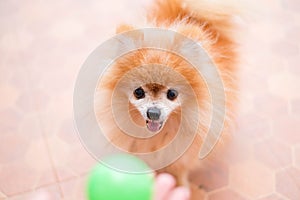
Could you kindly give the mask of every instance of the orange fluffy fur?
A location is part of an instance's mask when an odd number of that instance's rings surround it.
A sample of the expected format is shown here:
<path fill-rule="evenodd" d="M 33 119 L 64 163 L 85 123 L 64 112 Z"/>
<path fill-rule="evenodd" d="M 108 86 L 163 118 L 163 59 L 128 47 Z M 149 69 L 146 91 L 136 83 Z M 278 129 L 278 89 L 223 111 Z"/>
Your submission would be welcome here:
<path fill-rule="evenodd" d="M 198 155 L 199 151 L 207 132 L 211 115 L 210 98 L 205 81 L 192 66 L 183 59 L 169 52 L 160 51 L 151 49 L 140 49 L 140 50 L 129 53 L 118 59 L 104 75 L 103 79 L 99 84 L 96 100 L 96 107 L 99 118 L 99 122 L 110 139 L 113 143 L 130 152 L 138 153 L 155 151 L 161 148 L 174 138 L 180 124 L 184 126 L 188 138 L 189 136 L 189 123 L 193 123 L 193 108 L 198 105 L 201 122 L 198 126 L 198 132 L 192 144 L 179 160 L 164 168 L 157 171 L 160 172 L 168 172 L 175 176 L 179 185 L 188 185 L 188 173 L 194 166 L 198 159 Z M 217 67 L 224 85 L 226 108 L 226 114 L 223 131 L 223 136 L 228 130 L 228 126 L 232 117 L 236 86 L 235 78 L 237 61 L 237 57 L 235 40 L 232 32 L 234 28 L 232 21 L 233 10 L 226 6 L 213 3 L 207 0 L 156 0 L 155 4 L 148 12 L 148 22 L 145 26 L 156 27 L 173 30 L 197 42 L 200 42 Z M 163 75 L 162 82 L 168 84 L 174 85 L 183 84 L 183 88 L 188 87 L 184 84 L 189 84 L 195 93 L 197 100 L 197 104 L 187 100 L 185 101 L 171 113 L 163 128 L 159 133 L 152 137 L 147 139 L 137 139 L 123 133 L 113 121 L 112 106 L 119 106 L 110 104 L 113 92 L 121 93 L 116 87 L 118 83 L 125 75 L 128 80 L 137 79 L 141 80 L 145 84 L 155 82 L 155 78 L 151 77 L 151 74 L 155 74 L 157 70 Z M 129 113 L 117 113 L 124 118 L 129 118 L 141 126 L 145 126 L 145 123 L 138 110 L 128 101 L 128 97 L 125 94 L 115 97 L 120 99 L 116 102 L 128 104 L 129 109 Z M 170 74 L 163 66 L 168 66 L 172 67 L 174 71 L 184 77 L 188 81 L 186 83 L 175 80 L 174 74 Z M 117 30 L 118 33 L 134 30 L 134 27 L 127 25 L 122 25 Z M 133 69 L 146 64 L 160 64 L 160 67 L 149 67 L 142 70 L 138 69 L 134 71 Z M 187 109 L 191 113 L 188 118 L 181 119 L 181 114 L 183 109 Z M 143 39 L 133 33 L 130 37 L 133 41 L 137 40 L 142 41 Z M 105 117 L 101 117 L 103 112 L 106 112 Z M 194 54 L 193 48 L 190 53 Z"/>

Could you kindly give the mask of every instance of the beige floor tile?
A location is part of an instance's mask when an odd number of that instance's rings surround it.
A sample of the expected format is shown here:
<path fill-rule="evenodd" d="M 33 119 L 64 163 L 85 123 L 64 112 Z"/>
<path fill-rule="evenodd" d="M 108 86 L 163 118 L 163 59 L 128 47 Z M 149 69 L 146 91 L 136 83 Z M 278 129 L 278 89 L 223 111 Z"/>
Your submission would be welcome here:
<path fill-rule="evenodd" d="M 270 170 L 262 164 L 254 160 L 249 160 L 249 161 L 231 166 L 230 169 L 230 182 L 229 184 L 231 189 L 238 191 L 242 194 L 251 199 L 255 199 L 262 195 L 266 195 L 271 194 L 274 190 L 274 174 L 275 172 Z"/>
<path fill-rule="evenodd" d="M 291 200 L 296 200 L 300 198 L 300 189 L 299 191 L 300 183 L 300 170 L 295 168 L 287 168 L 287 169 L 280 171 L 276 174 L 276 191 L 287 198 Z"/>
<path fill-rule="evenodd" d="M 222 190 L 215 192 L 211 194 L 210 194 L 208 199 L 211 200 L 230 200 L 228 199 L 233 200 L 246 200 L 248 199 L 242 196 L 236 192 L 233 191 L 229 189 L 225 189 L 223 190 Z"/>
<path fill-rule="evenodd" d="M 63 193 L 64 198 L 62 199 L 69 200 L 75 199 L 80 200 L 85 200 L 86 198 L 86 176 L 82 177 L 77 177 L 70 180 L 66 181 L 60 183 Z"/>
<path fill-rule="evenodd" d="M 288 166 L 292 164 L 292 149 L 287 145 L 276 140 L 268 139 L 263 141 L 262 141 L 254 145 L 254 153 L 255 159 L 259 161 L 267 166 L 271 169 L 275 169 L 275 170 Z"/>
<path fill-rule="evenodd" d="M 284 199 L 280 197 L 276 194 L 271 194 L 273 195 L 269 195 L 265 197 L 260 198 L 257 200 L 284 200 Z"/>
<path fill-rule="evenodd" d="M 12 197 L 7 198 L 7 200 L 59 200 L 62 198 L 60 190 L 58 186 L 59 185 L 50 185 L 52 186 L 47 186 L 28 192 L 21 194 L 16 195 Z"/>

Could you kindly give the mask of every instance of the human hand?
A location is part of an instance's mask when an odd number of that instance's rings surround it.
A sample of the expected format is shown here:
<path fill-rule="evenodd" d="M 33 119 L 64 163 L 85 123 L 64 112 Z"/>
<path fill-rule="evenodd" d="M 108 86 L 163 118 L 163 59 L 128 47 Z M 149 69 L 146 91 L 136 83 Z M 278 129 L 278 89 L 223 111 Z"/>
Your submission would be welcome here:
<path fill-rule="evenodd" d="M 176 183 L 174 177 L 169 174 L 165 173 L 161 174 L 159 174 L 156 178 L 155 182 L 154 195 L 154 200 L 186 200 L 190 199 L 190 192 L 188 188 L 182 186 L 180 187 L 175 187 Z"/>

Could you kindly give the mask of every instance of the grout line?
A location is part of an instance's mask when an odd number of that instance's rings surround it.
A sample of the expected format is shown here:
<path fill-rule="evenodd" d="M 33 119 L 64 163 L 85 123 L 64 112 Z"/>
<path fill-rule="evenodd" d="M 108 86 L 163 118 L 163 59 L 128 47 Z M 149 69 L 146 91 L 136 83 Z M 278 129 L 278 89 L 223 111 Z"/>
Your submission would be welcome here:
<path fill-rule="evenodd" d="M 32 189 L 26 190 L 19 192 L 8 195 L 6 195 L 6 198 L 12 197 L 25 194 L 28 193 L 36 191 L 36 190 L 52 186 L 57 185 L 57 183 L 47 183 L 49 184 L 44 184 L 36 187 Z"/>
<path fill-rule="evenodd" d="M 275 192 L 276 195 L 284 200 L 289 200 L 287 197 L 277 192 Z"/>
<path fill-rule="evenodd" d="M 259 199 L 263 199 L 269 197 L 271 195 L 275 194 L 273 190 L 271 193 L 267 194 L 260 195 L 256 198 Z"/>
<path fill-rule="evenodd" d="M 38 105 L 39 103 L 36 98 L 32 97 L 32 99 L 34 103 L 36 112 L 37 112 L 38 117 L 38 124 L 40 125 L 41 133 L 45 147 L 46 147 L 46 149 L 50 163 L 52 172 L 53 172 L 55 180 L 58 185 L 59 190 L 61 199 L 62 198 L 64 198 L 63 191 L 61 187 L 58 183 L 59 183 L 59 177 L 54 164 L 53 157 L 52 157 L 48 141 L 47 140 L 47 136 L 45 131 L 44 128 L 45 127 L 42 121 L 42 117 L 40 112 L 38 108 Z M 30 84 L 30 74 L 27 68 L 25 67 L 26 72 L 27 76 L 28 83 Z"/>
<path fill-rule="evenodd" d="M 59 183 L 63 183 L 68 181 L 80 178 L 82 178 L 87 175 L 88 175 L 88 173 L 85 173 L 81 174 L 77 175 L 79 176 L 75 176 L 63 179 L 59 181 Z"/>
<path fill-rule="evenodd" d="M 51 153 L 48 141 L 47 142 L 47 137 L 45 132 L 43 127 L 42 129 L 41 127 L 42 131 L 41 130 L 44 143 L 46 147 L 46 150 L 48 155 L 49 161 L 50 159 L 51 168 L 55 178 L 55 180 L 58 185 L 59 190 L 61 198 L 63 198 L 64 197 L 62 188 L 61 187 L 59 183 L 59 177 L 55 167 L 54 161 L 52 156 Z M 42 123 L 40 113 L 39 115 L 39 119 L 40 125 L 44 127 Z"/>
<path fill-rule="evenodd" d="M 54 182 L 46 184 L 41 185 L 36 187 L 32 189 L 27 190 L 20 192 L 14 193 L 10 195 L 5 195 L 2 193 L 0 191 L 0 194 L 2 194 L 6 197 L 3 197 L 5 199 L 7 198 L 16 196 L 21 195 L 28 193 L 33 192 L 40 189 L 52 186 L 56 186 L 55 185 L 59 188 L 60 188 L 60 184 L 63 183 L 73 180 L 75 180 L 79 178 L 83 178 L 84 176 L 88 175 L 88 173 L 84 173 L 82 174 L 77 175 L 79 176 L 75 176 L 67 178 L 64 179 L 59 181 L 60 182 Z M 3 200 L 1 199 L 2 197 L 1 197 L 0 200 Z"/>
<path fill-rule="evenodd" d="M 252 198 L 247 194 L 245 194 L 239 191 L 232 187 L 229 187 L 229 189 L 230 189 L 234 192 L 241 196 L 242 197 L 246 199 L 244 200 L 249 200 Z"/>
<path fill-rule="evenodd" d="M 226 185 L 226 186 L 216 189 L 207 193 L 208 196 L 212 195 L 218 192 L 223 191 L 227 189 L 229 189 L 229 185 Z"/>

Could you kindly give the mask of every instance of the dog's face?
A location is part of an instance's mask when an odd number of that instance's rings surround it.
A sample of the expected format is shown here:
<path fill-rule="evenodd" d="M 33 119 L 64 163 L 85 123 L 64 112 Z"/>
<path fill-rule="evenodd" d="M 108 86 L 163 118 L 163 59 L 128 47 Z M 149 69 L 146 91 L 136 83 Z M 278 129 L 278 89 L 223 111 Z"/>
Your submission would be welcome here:
<path fill-rule="evenodd" d="M 144 119 L 148 130 L 152 132 L 157 132 L 161 130 L 167 120 L 169 116 L 176 108 L 180 106 L 180 103 L 177 97 L 181 94 L 176 89 L 163 85 L 156 83 L 147 83 L 136 88 L 132 91 L 132 95 L 129 96 L 129 100 L 132 105 L 134 105 Z"/>
<path fill-rule="evenodd" d="M 137 125 L 146 127 L 150 132 L 160 132 L 171 116 L 173 116 L 177 119 L 181 120 L 181 115 L 182 109 L 187 107 L 190 103 L 191 99 L 195 99 L 193 83 L 198 86 L 198 78 L 195 74 L 194 69 L 189 64 L 185 62 L 179 57 L 175 55 L 171 55 L 167 52 L 146 49 L 142 52 L 134 52 L 125 56 L 114 65 L 112 69 L 116 71 L 109 72 L 115 76 L 110 76 L 110 81 L 114 82 L 118 80 L 117 84 L 111 86 L 117 96 L 113 98 L 120 103 L 114 105 L 114 109 L 119 106 L 124 107 L 129 104 L 129 113 L 125 112 L 121 113 L 121 109 L 117 114 L 126 118 L 125 114 Z M 130 126 L 130 122 L 124 126 Z M 157 63 L 166 63 L 164 64 L 155 64 Z"/>

